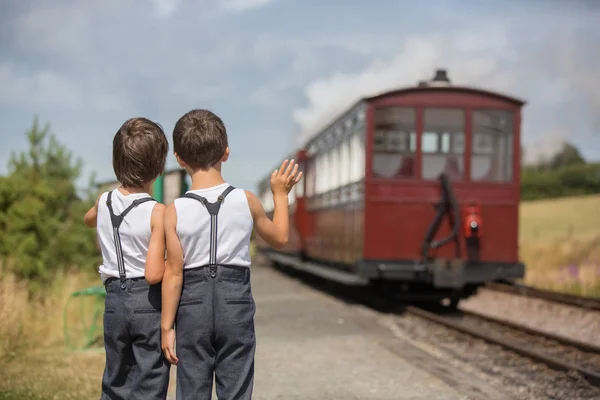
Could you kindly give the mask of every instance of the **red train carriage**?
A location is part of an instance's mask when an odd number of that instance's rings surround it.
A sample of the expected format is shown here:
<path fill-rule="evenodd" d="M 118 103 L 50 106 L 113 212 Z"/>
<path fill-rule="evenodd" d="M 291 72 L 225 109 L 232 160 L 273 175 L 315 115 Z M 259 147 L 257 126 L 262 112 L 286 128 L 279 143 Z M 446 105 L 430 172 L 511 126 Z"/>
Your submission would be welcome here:
<path fill-rule="evenodd" d="M 520 186 L 520 128 L 522 100 L 474 88 L 451 85 L 444 70 L 438 70 L 432 81 L 360 100 L 315 136 L 294 155 L 304 169 L 304 177 L 290 197 L 291 234 L 288 246 L 283 251 L 274 251 L 259 240 L 257 246 L 270 260 L 348 284 L 373 285 L 398 297 L 427 300 L 451 299 L 454 304 L 487 281 L 516 279 L 524 276 L 525 267 L 518 259 L 518 225 Z M 273 206 L 268 176 L 259 187 L 265 209 L 270 213 Z"/>

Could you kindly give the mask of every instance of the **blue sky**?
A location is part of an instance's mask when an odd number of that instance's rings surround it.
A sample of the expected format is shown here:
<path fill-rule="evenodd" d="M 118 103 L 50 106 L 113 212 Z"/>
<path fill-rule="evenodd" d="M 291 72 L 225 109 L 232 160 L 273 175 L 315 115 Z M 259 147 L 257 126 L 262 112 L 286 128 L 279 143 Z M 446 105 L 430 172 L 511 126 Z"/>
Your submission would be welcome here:
<path fill-rule="evenodd" d="M 10 151 L 26 149 L 25 135 L 35 113 L 86 165 L 82 185 L 93 170 L 99 180 L 112 179 L 111 154 L 112 137 L 123 121 L 132 116 L 145 116 L 161 123 L 171 143 L 172 127 L 181 114 L 193 108 L 210 108 L 224 119 L 229 133 L 232 156 L 223 169 L 227 179 L 234 185 L 254 189 L 255 183 L 307 136 L 361 96 L 430 78 L 437 67 L 446 67 L 454 83 L 497 90 L 526 100 L 522 140 L 531 159 L 554 150 L 564 138 L 578 145 L 587 159 L 600 160 L 600 51 L 600 5 L 591 0 L 484 1 L 314 0 L 117 0 L 88 1 L 68 0 L 0 1 L 0 173 L 5 173 Z M 170 155 L 167 165 L 174 168 L 176 160 Z"/>

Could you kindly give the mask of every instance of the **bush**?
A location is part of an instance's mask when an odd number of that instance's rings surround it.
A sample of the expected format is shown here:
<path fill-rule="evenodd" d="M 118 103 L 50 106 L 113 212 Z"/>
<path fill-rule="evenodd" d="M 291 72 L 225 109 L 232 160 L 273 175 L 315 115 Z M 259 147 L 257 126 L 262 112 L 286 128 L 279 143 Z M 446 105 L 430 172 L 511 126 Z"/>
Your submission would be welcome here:
<path fill-rule="evenodd" d="M 548 198 L 600 193 L 600 164 L 574 164 L 554 169 L 523 168 L 521 175 L 521 200 L 534 200 Z"/>
<path fill-rule="evenodd" d="M 50 134 L 48 124 L 41 130 L 36 119 L 27 135 L 30 149 L 17 155 L 13 153 L 9 162 L 9 175 L 0 178 L 0 229 L 3 233 L 0 237 L 0 257 L 8 261 L 12 271 L 21 279 L 29 279 L 33 289 L 48 282 L 54 272 L 62 268 L 92 268 L 99 263 L 99 256 L 95 244 L 95 232 L 86 228 L 83 222 L 83 216 L 86 210 L 93 205 L 94 199 L 90 191 L 78 196 L 75 183 L 81 172 L 81 160 L 73 160 L 71 153 Z"/>

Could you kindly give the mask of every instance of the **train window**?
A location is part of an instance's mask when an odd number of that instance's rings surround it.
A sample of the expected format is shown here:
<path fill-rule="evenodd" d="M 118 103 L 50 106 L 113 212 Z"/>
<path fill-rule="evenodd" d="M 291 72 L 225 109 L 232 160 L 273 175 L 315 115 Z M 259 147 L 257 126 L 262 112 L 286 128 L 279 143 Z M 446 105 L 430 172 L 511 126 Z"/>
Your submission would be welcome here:
<path fill-rule="evenodd" d="M 364 178 L 365 171 L 364 170 L 364 156 L 365 148 L 364 144 L 360 130 L 356 130 L 358 131 L 350 137 L 350 160 L 352 160 L 350 164 L 350 182 L 354 183 L 359 181 Z"/>
<path fill-rule="evenodd" d="M 364 122 L 365 118 L 365 113 L 364 109 L 363 109 L 359 111 L 356 117 L 357 123 L 357 124 L 360 123 Z"/>
<path fill-rule="evenodd" d="M 412 108 L 400 107 L 383 107 L 375 110 L 374 119 L 375 128 L 374 132 L 373 155 L 372 167 L 374 176 L 380 178 L 414 178 L 414 166 L 416 147 L 415 116 L 415 110 Z"/>
<path fill-rule="evenodd" d="M 296 191 L 292 190 L 288 193 L 288 205 L 292 205 L 295 204 L 296 200 Z"/>
<path fill-rule="evenodd" d="M 377 151 L 385 151 L 386 149 L 386 143 L 387 131 L 381 130 L 379 130 L 375 132 L 374 139 L 374 150 Z"/>
<path fill-rule="evenodd" d="M 314 155 L 308 160 L 308 167 L 305 172 L 305 176 L 306 177 L 302 178 L 306 180 L 306 193 L 307 197 L 311 197 L 315 194 L 316 190 L 315 184 L 316 182 L 316 176 L 315 172 L 316 168 L 316 159 Z"/>
<path fill-rule="evenodd" d="M 472 131 L 473 133 L 471 163 L 471 180 L 476 181 L 499 182 L 510 182 L 512 176 L 513 146 L 512 123 L 512 113 L 509 111 L 497 110 L 475 110 L 472 115 Z"/>
<path fill-rule="evenodd" d="M 296 195 L 299 199 L 300 198 L 304 197 L 305 190 L 306 172 L 306 165 L 307 161 L 303 161 L 298 163 L 299 166 L 298 171 L 303 173 L 301 180 L 298 183 L 295 188 L 296 190 Z"/>
<path fill-rule="evenodd" d="M 460 109 L 426 109 L 424 113 L 424 130 L 421 137 L 422 167 L 423 179 L 437 179 L 441 173 L 446 173 L 449 178 L 453 180 L 464 180 L 464 111 Z"/>
<path fill-rule="evenodd" d="M 262 195 L 261 197 L 261 201 L 264 209 L 266 213 L 273 211 L 274 207 L 274 202 L 272 194 L 269 190 L 265 190 Z"/>
<path fill-rule="evenodd" d="M 350 142 L 347 138 L 341 145 L 341 147 L 340 175 L 341 185 L 343 186 L 347 185 L 350 181 L 350 162 L 351 158 L 350 153 Z"/>
<path fill-rule="evenodd" d="M 423 154 L 424 153 L 436 153 L 438 150 L 438 137 L 437 133 L 433 132 L 424 132 L 422 135 L 422 141 L 421 146 Z"/>
<path fill-rule="evenodd" d="M 330 178 L 328 191 L 329 190 L 335 189 L 341 186 L 340 183 L 340 167 L 341 165 L 339 153 L 340 146 L 336 145 L 333 149 L 331 149 L 329 154 L 330 164 L 330 174 L 329 172 Z"/>
<path fill-rule="evenodd" d="M 320 164 L 317 168 L 317 194 L 323 193 L 327 191 L 328 179 L 328 175 L 329 171 L 328 162 L 327 152 L 322 152 L 319 156 Z"/>

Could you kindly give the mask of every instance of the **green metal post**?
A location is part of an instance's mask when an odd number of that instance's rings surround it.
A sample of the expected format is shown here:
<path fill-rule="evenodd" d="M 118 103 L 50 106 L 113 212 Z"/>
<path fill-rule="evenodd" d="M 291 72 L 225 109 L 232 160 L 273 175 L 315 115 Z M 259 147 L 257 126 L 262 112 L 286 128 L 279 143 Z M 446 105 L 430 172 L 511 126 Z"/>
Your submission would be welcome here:
<path fill-rule="evenodd" d="M 152 195 L 154 199 L 161 203 L 165 202 L 164 201 L 164 176 L 160 175 L 156 180 L 153 185 L 152 190 Z"/>

